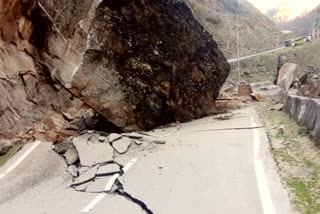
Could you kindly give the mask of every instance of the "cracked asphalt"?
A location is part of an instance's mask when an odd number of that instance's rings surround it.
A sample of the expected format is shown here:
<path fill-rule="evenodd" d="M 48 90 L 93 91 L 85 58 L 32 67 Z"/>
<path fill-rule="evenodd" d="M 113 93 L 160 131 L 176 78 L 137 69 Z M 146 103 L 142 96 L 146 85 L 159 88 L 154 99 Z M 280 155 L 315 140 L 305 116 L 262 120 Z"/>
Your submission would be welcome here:
<path fill-rule="evenodd" d="M 261 147 L 259 151 L 259 158 L 263 163 L 263 168 L 275 213 L 295 213 L 290 206 L 288 194 L 282 186 L 275 164 L 268 149 L 268 142 L 266 134 L 259 121 L 253 108 L 244 108 L 233 112 L 233 116 L 228 120 L 220 120 L 209 117 L 180 125 L 179 129 L 175 127 L 160 129 L 147 133 L 161 140 L 166 140 L 166 144 L 129 153 L 118 159 L 125 164 L 133 158 L 137 158 L 135 164 L 115 183 L 119 188 L 114 193 L 105 195 L 103 199 L 96 204 L 89 213 L 132 214 L 152 213 L 159 214 L 174 214 L 178 213 L 191 214 L 233 213 L 260 214 L 264 213 L 263 202 L 259 193 L 258 178 L 255 167 L 253 131 L 250 117 L 254 116 L 260 135 Z M 58 213 L 67 214 L 79 213 L 99 194 L 78 192 L 69 187 L 72 181 L 71 177 L 66 170 L 66 164 L 60 156 L 53 152 L 49 143 L 43 143 L 37 148 L 16 168 L 8 175 L 0 180 L 0 207 L 1 213 L 10 214 L 54 214 Z M 14 160 L 24 152 L 24 148 L 13 160 L 0 169 L 0 173 L 10 166 Z"/>

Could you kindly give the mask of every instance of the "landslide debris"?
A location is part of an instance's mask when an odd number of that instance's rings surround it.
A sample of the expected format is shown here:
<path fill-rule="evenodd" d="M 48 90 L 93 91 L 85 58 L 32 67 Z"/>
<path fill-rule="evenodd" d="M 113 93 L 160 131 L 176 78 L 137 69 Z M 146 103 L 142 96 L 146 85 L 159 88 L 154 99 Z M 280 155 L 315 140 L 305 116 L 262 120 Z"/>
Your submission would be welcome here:
<path fill-rule="evenodd" d="M 10 1 L 0 0 L 1 9 L 0 14 L 0 91 L 2 95 L 0 101 L 0 137 L 9 140 L 15 138 L 31 141 L 36 139 L 41 141 L 60 142 L 87 129 L 118 133 L 116 132 L 150 129 L 176 121 L 184 122 L 211 114 L 220 89 L 229 73 L 229 65 L 210 34 L 205 30 L 193 16 L 191 11 L 185 3 L 164 0 L 154 1 L 135 0 L 131 1 L 107 0 L 88 0 L 79 7 L 78 2 L 62 0 L 47 1 L 41 0 L 16 0 Z M 128 140 L 125 145 L 114 143 L 113 147 L 121 153 L 129 148 Z"/>

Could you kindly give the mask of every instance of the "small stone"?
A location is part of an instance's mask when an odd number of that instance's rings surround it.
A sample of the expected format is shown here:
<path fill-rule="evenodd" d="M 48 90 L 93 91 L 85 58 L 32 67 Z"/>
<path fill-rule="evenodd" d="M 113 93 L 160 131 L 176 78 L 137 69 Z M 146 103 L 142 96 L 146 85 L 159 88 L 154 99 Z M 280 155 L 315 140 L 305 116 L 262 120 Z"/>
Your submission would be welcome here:
<path fill-rule="evenodd" d="M 277 135 L 283 135 L 285 133 L 283 124 L 282 126 L 278 127 L 277 131 Z"/>
<path fill-rule="evenodd" d="M 71 186 L 76 186 L 82 184 L 86 182 L 88 182 L 94 179 L 96 174 L 99 167 L 98 165 L 97 165 L 93 167 L 87 171 L 82 174 L 80 174 L 78 178 L 73 182 Z"/>
<path fill-rule="evenodd" d="M 122 154 L 126 153 L 127 152 L 129 147 L 131 144 L 131 140 L 129 138 L 125 137 L 122 138 L 118 140 L 113 142 L 112 145 L 114 149 L 115 149 L 117 153 Z"/>
<path fill-rule="evenodd" d="M 118 140 L 122 138 L 122 135 L 114 133 L 111 133 L 108 138 L 110 143 L 111 143 Z"/>
<path fill-rule="evenodd" d="M 166 144 L 166 141 L 162 140 L 153 140 L 152 142 L 156 144 Z"/>
<path fill-rule="evenodd" d="M 98 140 L 100 141 L 98 142 L 104 142 L 106 139 L 107 138 L 103 136 L 99 136 Z"/>
<path fill-rule="evenodd" d="M 95 132 L 92 130 L 88 130 L 87 134 L 88 133 L 89 134 L 93 134 Z"/>
<path fill-rule="evenodd" d="M 284 106 L 284 104 L 277 104 L 273 106 L 273 109 L 277 111 L 279 111 L 283 110 Z"/>
<path fill-rule="evenodd" d="M 78 175 L 78 169 L 75 165 L 71 165 L 67 168 L 67 172 L 74 177 L 77 177 Z"/>
<path fill-rule="evenodd" d="M 218 115 L 213 118 L 213 119 L 222 120 L 229 120 L 232 116 L 233 118 L 233 113 L 227 113 L 229 114 Z"/>
<path fill-rule="evenodd" d="M 5 144 L 0 144 L 0 156 L 6 155 L 12 148 L 12 145 L 9 143 L 3 143 Z"/>
<path fill-rule="evenodd" d="M 52 147 L 55 152 L 59 154 L 63 154 L 66 153 L 66 152 L 69 148 L 72 143 L 72 141 L 69 137 L 68 139 L 66 139 L 61 143 L 53 145 Z"/>
<path fill-rule="evenodd" d="M 119 165 L 114 163 L 109 163 L 111 164 L 108 164 L 100 166 L 96 174 L 98 176 L 102 176 L 109 175 L 117 173 L 121 171 Z"/>
<path fill-rule="evenodd" d="M 77 150 L 74 145 L 71 145 L 64 155 L 66 161 L 68 165 L 72 165 L 76 163 L 79 159 L 79 155 Z"/>
<path fill-rule="evenodd" d="M 142 141 L 138 140 L 133 140 L 135 144 L 140 145 L 144 144 L 143 143 Z"/>
<path fill-rule="evenodd" d="M 121 135 L 125 137 L 128 137 L 132 139 L 142 139 L 144 136 L 140 134 L 135 132 L 130 132 L 132 133 L 122 133 Z"/>

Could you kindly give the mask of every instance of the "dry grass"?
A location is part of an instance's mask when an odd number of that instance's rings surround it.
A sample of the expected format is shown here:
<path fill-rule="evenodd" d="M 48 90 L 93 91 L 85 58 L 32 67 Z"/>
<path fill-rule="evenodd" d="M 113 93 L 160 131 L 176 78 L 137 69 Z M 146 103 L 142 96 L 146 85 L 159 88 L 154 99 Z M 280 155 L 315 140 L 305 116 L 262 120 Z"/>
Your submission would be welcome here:
<path fill-rule="evenodd" d="M 272 153 L 275 159 L 278 164 L 281 175 L 285 184 L 290 190 L 291 199 L 298 211 L 304 214 L 315 214 L 320 213 L 320 150 L 309 137 L 307 129 L 298 125 L 296 122 L 285 113 L 281 111 L 272 111 L 268 110 L 272 106 L 269 104 L 260 104 L 258 108 L 261 116 L 267 128 L 271 142 Z M 279 133 L 277 128 L 284 125 L 284 133 Z"/>

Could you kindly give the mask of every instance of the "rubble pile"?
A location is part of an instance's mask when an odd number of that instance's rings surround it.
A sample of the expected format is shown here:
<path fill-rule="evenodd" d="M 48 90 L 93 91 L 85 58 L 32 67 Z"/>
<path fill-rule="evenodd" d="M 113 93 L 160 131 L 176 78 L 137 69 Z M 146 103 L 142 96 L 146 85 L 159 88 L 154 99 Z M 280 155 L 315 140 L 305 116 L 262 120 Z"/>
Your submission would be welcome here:
<path fill-rule="evenodd" d="M 158 139 L 154 139 L 149 136 L 136 133 L 124 133 L 120 134 L 114 133 L 109 134 L 101 132 L 87 131 L 75 137 L 71 137 L 63 141 L 62 143 L 53 145 L 53 150 L 63 157 L 67 165 L 67 170 L 73 178 L 71 187 L 77 191 L 92 193 L 112 192 L 121 187 L 118 178 L 122 176 L 125 172 L 127 170 L 125 165 L 135 160 L 129 154 L 134 154 L 149 147 L 153 148 L 157 145 L 166 143 L 166 142 Z"/>

